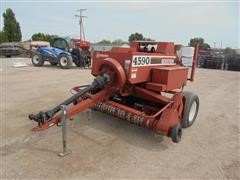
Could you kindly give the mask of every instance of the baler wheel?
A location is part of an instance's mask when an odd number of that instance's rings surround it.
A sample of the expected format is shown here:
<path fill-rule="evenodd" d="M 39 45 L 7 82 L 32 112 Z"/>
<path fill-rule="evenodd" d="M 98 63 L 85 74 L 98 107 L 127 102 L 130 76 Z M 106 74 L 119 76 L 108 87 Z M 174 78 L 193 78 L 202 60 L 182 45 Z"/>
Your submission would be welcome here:
<path fill-rule="evenodd" d="M 171 132 L 171 137 L 173 142 L 175 143 L 179 143 L 181 140 L 182 132 L 182 128 L 179 122 L 178 124 L 176 124 L 172 127 Z"/>
<path fill-rule="evenodd" d="M 199 99 L 197 95 L 191 92 L 183 92 L 185 99 L 184 112 L 183 117 L 181 121 L 181 124 L 182 128 L 186 128 L 191 126 L 194 122 L 197 116 L 199 108 Z"/>

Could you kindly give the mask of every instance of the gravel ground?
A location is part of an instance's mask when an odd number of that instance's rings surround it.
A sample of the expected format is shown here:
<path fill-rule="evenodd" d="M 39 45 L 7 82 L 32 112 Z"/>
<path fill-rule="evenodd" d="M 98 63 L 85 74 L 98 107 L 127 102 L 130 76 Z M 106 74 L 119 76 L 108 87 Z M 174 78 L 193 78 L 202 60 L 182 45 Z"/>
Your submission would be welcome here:
<path fill-rule="evenodd" d="M 17 58 L 2 58 L 0 70 L 2 79 L 1 120 L 1 178 L 22 178 L 27 179 L 40 178 L 55 179 L 60 178 L 67 179 L 71 178 L 82 179 L 88 178 L 93 179 L 148 179 L 171 178 L 210 178 L 214 179 L 227 178 L 240 179 L 239 140 L 239 87 L 240 72 L 198 69 L 196 73 L 196 81 L 188 85 L 186 89 L 198 93 L 200 100 L 200 110 L 196 122 L 191 128 L 184 130 L 181 143 L 175 145 L 168 137 L 163 137 L 145 129 L 132 125 L 113 117 L 93 111 L 89 120 L 86 112 L 75 116 L 73 121 L 68 123 L 68 144 L 73 153 L 63 158 L 58 157 L 57 153 L 62 150 L 61 137 L 61 128 L 53 127 L 46 131 L 34 133 L 30 130 L 37 124 L 27 119 L 28 113 L 33 113 L 50 108 L 69 96 L 69 89 L 74 86 L 89 83 L 93 79 L 90 74 L 90 70 L 84 70 L 75 67 L 69 70 L 64 70 L 48 65 L 41 67 L 32 67 L 29 59 Z M 14 61 L 21 61 L 27 63 L 27 67 L 16 68 L 12 67 Z"/>

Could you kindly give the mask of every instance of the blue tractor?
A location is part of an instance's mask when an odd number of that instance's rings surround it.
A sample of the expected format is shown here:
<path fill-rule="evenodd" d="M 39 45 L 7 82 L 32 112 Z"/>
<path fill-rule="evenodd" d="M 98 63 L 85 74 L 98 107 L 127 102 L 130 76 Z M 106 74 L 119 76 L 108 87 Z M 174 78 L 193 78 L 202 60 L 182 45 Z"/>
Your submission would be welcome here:
<path fill-rule="evenodd" d="M 73 63 L 74 63 L 79 67 L 90 67 L 90 66 L 91 59 L 90 52 L 86 52 L 83 50 L 74 46 L 74 41 L 71 41 L 71 39 L 60 38 L 56 38 L 52 40 L 51 47 L 38 47 L 32 56 L 32 62 L 34 66 L 43 66 L 44 62 L 47 61 L 52 65 L 54 66 L 58 65 L 63 69 L 68 69 L 72 67 Z"/>

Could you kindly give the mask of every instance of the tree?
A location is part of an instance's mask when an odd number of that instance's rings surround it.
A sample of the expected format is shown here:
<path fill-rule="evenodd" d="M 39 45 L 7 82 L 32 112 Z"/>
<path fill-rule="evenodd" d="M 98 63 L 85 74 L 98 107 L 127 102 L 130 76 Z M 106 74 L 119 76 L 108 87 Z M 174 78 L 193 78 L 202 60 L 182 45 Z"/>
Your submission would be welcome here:
<path fill-rule="evenodd" d="M 6 33 L 4 31 L 0 31 L 0 43 L 7 42 L 8 42 L 8 39 Z"/>
<path fill-rule="evenodd" d="M 136 33 L 132 33 L 129 37 L 129 39 L 128 37 L 129 42 L 136 40 L 144 40 L 144 36 L 140 33 L 134 32 Z"/>
<path fill-rule="evenodd" d="M 31 39 L 34 41 L 46 41 L 51 42 L 52 36 L 48 34 L 40 33 L 41 32 L 37 33 L 36 33 L 32 35 Z"/>
<path fill-rule="evenodd" d="M 206 50 L 210 48 L 210 45 L 207 43 L 203 43 L 201 47 L 200 45 L 200 49 Z"/>
<path fill-rule="evenodd" d="M 205 43 L 203 38 L 199 37 L 195 38 L 190 39 L 190 41 L 189 46 L 190 46 L 194 47 L 197 42 L 199 43 L 199 48 L 203 50 L 209 49 L 210 47 L 211 46 L 207 43 Z"/>
<path fill-rule="evenodd" d="M 128 44 L 129 43 L 121 39 L 117 39 L 113 41 L 112 44 L 112 45 L 116 45 L 120 46 L 124 44 Z"/>
<path fill-rule="evenodd" d="M 104 39 L 100 41 L 96 44 L 103 45 L 111 45 L 111 41 L 110 40 L 106 40 Z"/>
<path fill-rule="evenodd" d="M 229 55 L 235 55 L 236 54 L 236 50 L 229 48 L 231 47 L 227 47 L 223 50 L 224 54 Z"/>
<path fill-rule="evenodd" d="M 15 15 L 11 9 L 9 7 L 4 14 L 3 12 L 4 24 L 3 30 L 6 34 L 7 38 L 9 42 L 15 42 L 13 41 L 17 42 L 21 41 L 22 37 L 21 30 L 20 26 L 15 17 Z"/>
<path fill-rule="evenodd" d="M 156 41 L 154 39 L 148 38 L 144 38 L 145 41 Z"/>

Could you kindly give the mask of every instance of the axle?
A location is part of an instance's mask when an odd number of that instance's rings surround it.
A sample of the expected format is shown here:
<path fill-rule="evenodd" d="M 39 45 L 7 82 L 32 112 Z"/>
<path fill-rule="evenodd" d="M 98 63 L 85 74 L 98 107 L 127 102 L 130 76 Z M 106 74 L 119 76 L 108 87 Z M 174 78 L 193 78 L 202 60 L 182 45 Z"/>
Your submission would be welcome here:
<path fill-rule="evenodd" d="M 61 105 L 69 105 L 74 102 L 79 98 L 85 94 L 93 90 L 100 89 L 101 89 L 110 81 L 110 77 L 106 74 L 104 74 L 96 77 L 91 84 L 86 87 L 79 92 L 75 94 L 68 99 L 58 105 L 50 110 L 43 112 L 41 111 L 37 114 L 36 115 L 32 114 L 29 115 L 29 119 L 38 122 L 39 127 L 40 126 L 55 116 L 55 114 L 59 112 L 60 110 Z"/>

